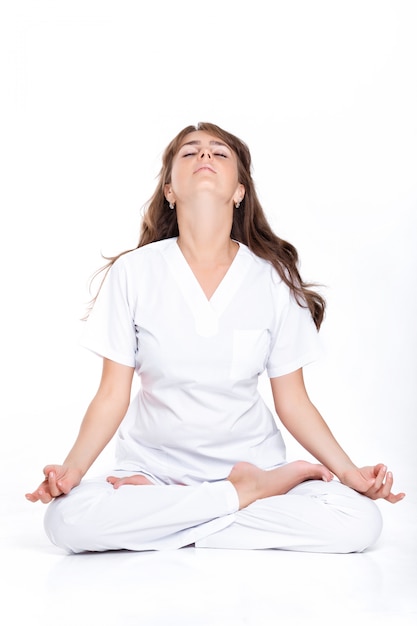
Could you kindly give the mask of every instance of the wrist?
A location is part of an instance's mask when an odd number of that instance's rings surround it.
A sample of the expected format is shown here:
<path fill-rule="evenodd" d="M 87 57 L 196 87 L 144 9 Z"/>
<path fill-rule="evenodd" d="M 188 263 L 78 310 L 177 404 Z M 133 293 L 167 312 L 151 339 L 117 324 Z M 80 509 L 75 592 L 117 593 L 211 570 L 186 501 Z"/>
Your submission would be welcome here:
<path fill-rule="evenodd" d="M 88 467 L 85 467 L 82 463 L 77 460 L 73 460 L 69 455 L 64 461 L 63 466 L 67 472 L 78 475 L 81 480 L 88 470 Z"/>
<path fill-rule="evenodd" d="M 350 462 L 342 465 L 338 470 L 334 472 L 335 474 L 342 483 L 344 483 L 348 475 L 353 471 L 358 471 L 358 467 L 352 462 Z"/>

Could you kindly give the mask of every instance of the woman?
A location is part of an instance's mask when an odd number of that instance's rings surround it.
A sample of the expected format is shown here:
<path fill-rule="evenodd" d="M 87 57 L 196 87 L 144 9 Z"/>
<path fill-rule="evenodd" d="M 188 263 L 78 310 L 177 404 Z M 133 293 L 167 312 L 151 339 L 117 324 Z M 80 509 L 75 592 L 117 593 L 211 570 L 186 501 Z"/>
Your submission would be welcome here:
<path fill-rule="evenodd" d="M 381 534 L 381 515 L 373 500 L 383 498 L 394 504 L 405 496 L 392 493 L 393 476 L 382 464 L 358 469 L 339 445 L 305 391 L 302 367 L 319 356 L 318 333 L 325 309 L 324 299 L 301 280 L 296 249 L 273 234 L 260 205 L 251 176 L 251 160 L 248 148 L 241 140 L 211 123 L 183 129 L 165 150 L 158 186 L 144 216 L 138 248 L 112 258 L 86 324 L 83 344 L 104 359 L 100 386 L 85 415 L 77 439 L 62 465 L 47 465 L 44 470 L 45 479 L 27 500 L 50 503 L 45 516 L 45 529 L 52 542 L 70 552 L 178 548 L 192 544 L 198 547 L 265 548 L 327 552 L 362 551 Z M 267 369 L 277 415 L 286 428 L 320 463 L 286 462 L 284 444 L 275 420 L 257 390 L 258 376 Z M 81 480 L 118 429 L 115 472 L 107 477 Z M 142 381 L 137 396 L 130 402 L 132 380 L 135 370 Z"/>

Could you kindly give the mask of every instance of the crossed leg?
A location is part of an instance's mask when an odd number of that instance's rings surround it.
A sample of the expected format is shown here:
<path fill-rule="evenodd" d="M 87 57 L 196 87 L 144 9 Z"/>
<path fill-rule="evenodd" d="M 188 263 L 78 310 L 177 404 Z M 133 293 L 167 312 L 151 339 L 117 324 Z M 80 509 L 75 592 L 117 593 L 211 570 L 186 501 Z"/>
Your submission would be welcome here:
<path fill-rule="evenodd" d="M 330 475 L 324 467 L 298 462 L 267 471 L 261 470 L 247 463 L 238 463 L 231 471 L 228 479 L 191 486 L 153 484 L 144 475 L 87 479 L 67 495 L 55 499 L 48 507 L 45 518 L 45 530 L 53 543 L 69 552 L 98 551 L 127 549 L 136 551 L 174 549 L 193 544 L 197 547 L 256 549 L 263 548 L 316 551 L 343 552 L 362 550 L 375 541 L 381 530 L 380 513 L 374 502 L 334 480 L 327 481 Z M 292 489 L 295 480 L 299 483 Z M 244 507 L 246 501 L 253 502 Z"/>
<path fill-rule="evenodd" d="M 315 464 L 302 460 L 288 463 L 272 470 L 263 470 L 248 462 L 240 462 L 235 465 L 227 478 L 235 488 L 239 499 L 239 509 L 244 508 L 257 500 L 286 493 L 299 484 L 308 480 L 322 480 L 329 483 L 333 478 L 333 474 L 324 466 L 320 464 Z M 137 474 L 121 478 L 114 476 L 109 476 L 107 480 L 116 490 L 124 485 L 153 485 L 151 481 L 144 476 Z"/>

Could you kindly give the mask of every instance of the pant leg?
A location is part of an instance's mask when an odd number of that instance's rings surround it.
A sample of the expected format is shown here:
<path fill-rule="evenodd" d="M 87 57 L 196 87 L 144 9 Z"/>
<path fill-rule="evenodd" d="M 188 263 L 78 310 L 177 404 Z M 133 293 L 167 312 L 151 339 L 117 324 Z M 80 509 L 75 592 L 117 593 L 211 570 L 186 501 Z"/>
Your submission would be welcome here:
<path fill-rule="evenodd" d="M 170 486 L 140 486 L 126 485 L 116 490 L 103 479 L 85 480 L 67 496 L 60 497 L 49 505 L 45 518 L 45 529 L 52 542 L 70 552 L 117 550 L 150 550 L 175 549 L 194 543 L 198 547 L 249 549 L 261 549 L 270 548 L 301 551 L 342 553 L 362 551 L 377 540 L 382 528 L 380 511 L 374 502 L 337 482 L 309 481 L 297 486 L 287 494 L 260 500 L 237 512 L 238 504 L 237 494 L 230 482 L 204 483 L 196 487 Z"/>
<path fill-rule="evenodd" d="M 137 551 L 146 550 L 175 549 L 194 543 L 200 538 L 213 533 L 232 523 L 239 504 L 236 491 L 229 481 L 206 483 L 197 486 L 161 485 L 124 485 L 117 490 L 103 478 L 84 480 L 67 495 L 59 497 L 49 504 L 45 517 L 45 530 L 51 542 L 69 552 L 100 551 L 124 549 Z"/>
<path fill-rule="evenodd" d="M 329 483 L 321 481 L 308 481 L 299 485 L 284 495 L 259 500 L 237 513 L 233 524 L 197 541 L 195 547 L 206 547 L 232 549 L 263 549 L 270 548 L 299 551 L 340 553 L 361 552 L 376 541 L 382 529 L 381 513 L 375 503 L 368 498 L 334 480 Z"/>

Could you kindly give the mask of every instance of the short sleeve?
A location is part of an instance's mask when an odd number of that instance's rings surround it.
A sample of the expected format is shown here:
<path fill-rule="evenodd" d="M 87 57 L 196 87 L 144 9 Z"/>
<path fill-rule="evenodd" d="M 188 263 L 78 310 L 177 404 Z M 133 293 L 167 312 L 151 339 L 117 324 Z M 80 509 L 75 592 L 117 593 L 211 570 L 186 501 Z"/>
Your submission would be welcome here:
<path fill-rule="evenodd" d="M 134 319 L 134 309 L 135 299 L 130 288 L 127 270 L 124 264 L 120 258 L 113 264 L 104 280 L 92 310 L 86 322 L 81 337 L 80 344 L 84 347 L 101 356 L 128 366 L 135 367 L 135 357 L 137 349 L 136 333 Z"/>
<path fill-rule="evenodd" d="M 285 298 L 286 302 L 277 315 L 276 324 L 271 342 L 271 348 L 266 367 L 267 373 L 270 378 L 281 376 L 290 373 L 319 359 L 322 355 L 323 351 L 320 339 L 309 309 L 299 305 L 285 286 L 286 294 L 284 298 L 282 292 L 284 287 L 281 283 L 281 302 Z"/>

